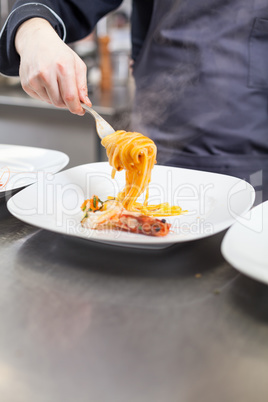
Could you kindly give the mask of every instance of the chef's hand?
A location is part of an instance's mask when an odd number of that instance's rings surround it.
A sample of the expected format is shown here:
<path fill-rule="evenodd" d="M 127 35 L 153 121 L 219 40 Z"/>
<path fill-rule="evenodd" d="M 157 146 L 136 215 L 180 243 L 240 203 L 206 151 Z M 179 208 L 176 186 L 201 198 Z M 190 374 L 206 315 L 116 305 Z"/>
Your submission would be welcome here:
<path fill-rule="evenodd" d="M 15 39 L 15 46 L 21 60 L 20 67 L 20 74 L 21 84 L 26 93 L 35 98 L 49 103 L 62 108 L 68 108 L 73 114 L 84 115 L 84 111 L 80 104 L 80 100 L 92 107 L 92 105 L 88 97 L 87 80 L 87 69 L 85 64 L 74 51 L 71 50 L 60 38 L 48 21 L 41 18 L 32 18 L 21 25 L 18 30 Z"/>

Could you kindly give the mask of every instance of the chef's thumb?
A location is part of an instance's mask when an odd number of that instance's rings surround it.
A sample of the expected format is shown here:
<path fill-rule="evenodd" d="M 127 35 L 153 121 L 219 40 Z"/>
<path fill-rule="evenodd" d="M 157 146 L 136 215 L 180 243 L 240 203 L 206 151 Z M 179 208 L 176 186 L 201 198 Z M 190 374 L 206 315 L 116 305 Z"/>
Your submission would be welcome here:
<path fill-rule="evenodd" d="M 87 77 L 87 69 L 84 63 L 83 64 L 78 67 L 80 67 L 80 71 L 78 71 L 77 78 L 77 83 L 79 98 L 80 100 L 90 107 L 92 106 L 92 104 L 88 96 Z"/>
<path fill-rule="evenodd" d="M 90 107 L 92 106 L 92 104 L 88 96 L 88 92 L 87 88 L 85 89 L 79 89 L 79 97 L 81 101 Z"/>

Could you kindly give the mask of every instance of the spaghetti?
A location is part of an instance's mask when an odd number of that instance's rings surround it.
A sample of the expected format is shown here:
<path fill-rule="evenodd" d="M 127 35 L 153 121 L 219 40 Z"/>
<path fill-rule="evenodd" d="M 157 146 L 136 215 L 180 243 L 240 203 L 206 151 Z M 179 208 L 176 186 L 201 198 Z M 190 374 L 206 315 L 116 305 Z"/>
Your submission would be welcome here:
<path fill-rule="evenodd" d="M 157 148 L 153 141 L 147 137 L 137 132 L 127 132 L 120 130 L 107 136 L 102 140 L 102 144 L 105 148 L 110 164 L 113 168 L 112 173 L 112 179 L 117 171 L 125 170 L 126 185 L 122 191 L 117 195 L 116 200 L 120 202 L 127 211 L 134 212 L 138 212 L 147 216 L 166 216 L 179 215 L 183 212 L 180 206 L 170 206 L 169 203 L 163 203 L 156 205 L 148 205 L 149 189 L 149 185 L 151 178 L 151 173 L 156 161 Z M 138 197 L 145 191 L 145 199 L 143 203 L 137 202 Z"/>

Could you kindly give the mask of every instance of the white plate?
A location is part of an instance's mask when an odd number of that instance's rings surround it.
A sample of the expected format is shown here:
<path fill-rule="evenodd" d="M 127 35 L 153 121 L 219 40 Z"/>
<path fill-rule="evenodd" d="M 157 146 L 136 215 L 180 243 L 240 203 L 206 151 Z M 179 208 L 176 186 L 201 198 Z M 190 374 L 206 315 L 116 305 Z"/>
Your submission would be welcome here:
<path fill-rule="evenodd" d="M 4 197 L 6 193 L 26 186 L 37 181 L 44 172 L 56 173 L 66 166 L 69 161 L 69 157 L 65 154 L 58 151 L 40 148 L 4 144 L 0 144 L 0 198 Z"/>
<path fill-rule="evenodd" d="M 214 234 L 227 228 L 235 221 L 236 217 L 242 214 L 250 208 L 254 200 L 254 190 L 251 185 L 239 179 L 218 174 L 171 167 L 154 166 L 150 188 L 150 194 L 149 203 L 155 204 L 166 201 L 173 205 L 180 205 L 187 213 L 166 219 L 172 224 L 172 231 L 165 237 L 161 238 L 117 231 L 99 231 L 83 229 L 80 224 L 82 214 L 80 207 L 83 201 L 95 194 L 104 200 L 109 196 L 115 196 L 124 185 L 125 181 L 124 171 L 117 173 L 115 179 L 111 179 L 111 168 L 107 162 L 79 166 L 54 175 L 48 175 L 43 179 L 13 196 L 8 203 L 8 209 L 16 217 L 32 225 L 60 233 L 97 241 L 116 243 L 122 245 L 142 247 L 166 247 L 174 243 L 198 239 Z"/>
<path fill-rule="evenodd" d="M 255 279 L 268 284 L 268 200 L 265 203 L 261 204 L 254 208 L 242 217 L 229 229 L 224 238 L 221 247 L 222 253 L 225 258 L 230 264 L 241 272 Z"/>

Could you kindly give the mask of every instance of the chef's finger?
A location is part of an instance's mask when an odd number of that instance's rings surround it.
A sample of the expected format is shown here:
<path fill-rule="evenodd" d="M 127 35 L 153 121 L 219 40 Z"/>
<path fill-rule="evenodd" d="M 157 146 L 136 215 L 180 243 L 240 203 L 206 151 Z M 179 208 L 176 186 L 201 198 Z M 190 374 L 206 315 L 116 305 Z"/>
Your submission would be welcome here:
<path fill-rule="evenodd" d="M 46 88 L 45 88 L 41 86 L 36 86 L 36 89 L 32 88 L 28 85 L 24 85 L 23 88 L 26 93 L 30 96 L 36 99 L 47 102 L 50 104 L 52 104 L 52 102 L 47 93 Z"/>
<path fill-rule="evenodd" d="M 72 113 L 80 115 L 84 115 L 84 111 L 80 103 L 79 95 L 76 80 L 75 73 L 74 69 L 67 71 L 67 66 L 62 66 L 58 79 L 59 90 L 63 101 L 66 106 L 70 111 Z"/>
<path fill-rule="evenodd" d="M 92 104 L 88 96 L 87 77 L 87 67 L 85 63 L 80 59 L 76 59 L 76 63 L 75 66 L 76 72 L 77 86 L 80 100 L 90 107 L 92 106 Z"/>
<path fill-rule="evenodd" d="M 21 76 L 21 83 L 22 87 L 27 94 L 41 100 L 60 107 L 65 106 L 61 100 L 59 92 L 57 89 L 58 85 L 56 80 L 53 80 L 51 76 L 52 74 L 44 69 L 43 71 L 39 71 L 36 74 L 35 71 L 26 72 L 21 68 L 20 72 Z M 56 81 L 56 85 L 52 83 Z"/>
<path fill-rule="evenodd" d="M 47 101 L 57 107 L 62 108 L 66 108 L 66 105 L 63 99 L 61 94 L 60 87 L 57 77 L 51 77 L 45 84 L 45 85 L 41 90 L 37 91 L 39 95 L 43 98 L 43 100 Z M 40 82 L 40 87 L 42 87 L 42 85 Z"/>

